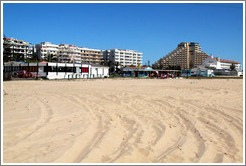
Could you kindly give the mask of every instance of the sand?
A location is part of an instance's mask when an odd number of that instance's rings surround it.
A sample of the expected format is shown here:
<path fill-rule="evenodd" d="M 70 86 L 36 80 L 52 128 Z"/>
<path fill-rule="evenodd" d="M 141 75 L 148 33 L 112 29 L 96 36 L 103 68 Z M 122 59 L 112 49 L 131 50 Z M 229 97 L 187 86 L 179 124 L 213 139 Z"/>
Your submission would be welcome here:
<path fill-rule="evenodd" d="M 82 80 L 18 81 L 8 81 L 3 83 L 3 163 L 9 163 L 239 163 L 243 162 L 243 79 L 232 79 L 192 80 L 128 79 L 105 79 L 103 80 Z"/>

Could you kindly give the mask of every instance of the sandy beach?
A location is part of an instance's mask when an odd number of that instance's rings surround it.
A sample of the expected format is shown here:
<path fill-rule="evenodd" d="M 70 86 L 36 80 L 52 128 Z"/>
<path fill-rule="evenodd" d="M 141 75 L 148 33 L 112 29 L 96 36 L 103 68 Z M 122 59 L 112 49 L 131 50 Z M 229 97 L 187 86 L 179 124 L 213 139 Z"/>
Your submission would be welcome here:
<path fill-rule="evenodd" d="M 80 80 L 24 81 L 8 81 L 3 83 L 3 163 L 9 163 L 243 163 L 243 79 L 185 79 L 181 80 L 139 79 L 99 79 L 97 80 Z"/>

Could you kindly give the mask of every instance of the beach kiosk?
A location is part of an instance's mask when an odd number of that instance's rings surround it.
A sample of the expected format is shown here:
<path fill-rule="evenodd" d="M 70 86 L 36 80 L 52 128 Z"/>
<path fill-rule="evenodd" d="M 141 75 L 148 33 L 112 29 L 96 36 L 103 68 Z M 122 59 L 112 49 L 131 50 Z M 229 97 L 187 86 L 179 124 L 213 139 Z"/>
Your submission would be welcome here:
<path fill-rule="evenodd" d="M 23 71 L 29 75 L 34 76 L 36 76 L 49 79 L 68 79 L 89 78 L 102 78 L 109 77 L 109 67 L 100 65 L 85 64 L 79 63 L 58 63 L 50 62 L 42 61 L 44 62 L 34 63 L 5 63 L 4 66 L 4 73 L 8 73 L 14 77 L 18 77 Z"/>
<path fill-rule="evenodd" d="M 127 67 L 123 69 L 123 76 L 128 77 L 148 77 L 150 76 L 152 71 L 153 71 L 153 69 L 147 66 L 148 67 L 144 67 L 140 66 L 142 67 Z"/>

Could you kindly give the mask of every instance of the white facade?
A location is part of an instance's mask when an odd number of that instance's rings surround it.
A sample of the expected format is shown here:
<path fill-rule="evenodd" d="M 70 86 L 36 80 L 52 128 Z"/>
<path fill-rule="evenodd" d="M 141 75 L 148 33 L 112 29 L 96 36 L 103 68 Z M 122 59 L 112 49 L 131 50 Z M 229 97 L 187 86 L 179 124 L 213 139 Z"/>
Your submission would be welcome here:
<path fill-rule="evenodd" d="M 109 77 L 109 67 L 100 65 L 79 64 L 65 63 L 55 63 L 50 62 L 46 63 L 31 63 L 13 64 L 5 63 L 4 66 L 4 72 L 10 72 L 12 73 L 25 70 L 25 71 L 41 77 L 44 77 L 48 79 L 66 79 L 71 78 L 69 79 L 91 78 L 102 78 Z"/>
<path fill-rule="evenodd" d="M 73 45 L 64 44 L 60 44 L 59 46 L 58 61 L 58 62 L 67 63 L 81 63 L 81 52 L 80 48 Z"/>
<path fill-rule="evenodd" d="M 32 45 L 30 43 L 25 41 L 19 40 L 12 38 L 5 38 L 3 42 L 3 52 L 4 52 L 8 50 L 9 50 L 9 54 L 11 54 L 13 56 L 15 54 L 23 55 L 24 57 L 24 59 L 31 58 L 33 54 L 33 50 L 30 46 Z"/>
<path fill-rule="evenodd" d="M 50 55 L 54 57 L 52 58 L 57 58 L 58 53 L 59 49 L 58 48 L 59 46 L 55 44 L 51 44 L 50 42 L 43 42 L 41 43 L 36 45 L 36 49 L 38 57 L 42 59 L 46 58 Z"/>
<path fill-rule="evenodd" d="M 90 78 L 105 77 L 103 76 L 109 77 L 109 68 L 105 66 L 99 65 L 90 65 L 90 72 L 89 70 L 90 74 Z"/>
<path fill-rule="evenodd" d="M 138 64 L 141 64 L 142 66 L 142 53 L 132 50 L 115 49 L 112 49 L 108 50 L 103 50 L 103 55 L 104 63 L 111 61 L 115 63 L 119 62 L 118 63 L 120 67 L 133 65 L 134 66 L 138 66 Z"/>
<path fill-rule="evenodd" d="M 97 65 L 101 64 L 101 63 L 103 59 L 102 51 L 97 49 L 91 49 L 82 47 L 80 48 L 81 52 L 81 62 L 84 63 L 95 64 L 99 64 Z"/>
<path fill-rule="evenodd" d="M 226 60 L 220 59 L 219 57 L 215 58 L 214 58 L 211 56 L 207 57 L 204 61 L 203 59 L 202 65 L 208 68 L 219 69 L 224 69 L 229 70 L 231 65 L 234 64 L 235 66 L 235 70 L 237 71 L 241 71 L 241 64 L 238 62 Z"/>
<path fill-rule="evenodd" d="M 61 63 L 48 63 L 48 66 L 52 66 L 54 69 L 57 65 L 59 69 L 60 68 L 65 68 L 63 67 L 71 68 L 75 68 L 75 71 L 69 71 L 65 72 L 61 71 L 58 72 L 54 71 L 49 71 L 45 74 L 48 79 L 58 79 L 75 78 L 90 78 L 89 75 L 89 73 L 81 73 L 80 67 L 88 68 L 91 66 L 84 64 L 75 64 L 67 63 L 69 64 Z"/>
<path fill-rule="evenodd" d="M 69 63 L 73 62 L 76 63 L 81 63 L 81 52 L 80 48 L 73 45 L 64 44 L 56 45 L 58 44 L 53 44 L 49 42 L 43 42 L 41 43 L 36 45 L 36 50 L 39 57 L 39 58 L 43 59 L 47 58 L 50 61 L 62 62 Z"/>

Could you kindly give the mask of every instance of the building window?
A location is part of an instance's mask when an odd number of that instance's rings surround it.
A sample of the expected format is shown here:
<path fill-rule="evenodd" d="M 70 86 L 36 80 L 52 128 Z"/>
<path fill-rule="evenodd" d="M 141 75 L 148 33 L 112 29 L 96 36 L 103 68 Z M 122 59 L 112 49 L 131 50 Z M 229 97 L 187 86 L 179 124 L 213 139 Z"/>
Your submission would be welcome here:
<path fill-rule="evenodd" d="M 88 73 L 88 68 L 81 67 L 81 73 Z"/>
<path fill-rule="evenodd" d="M 44 72 L 56 72 L 56 67 L 54 66 L 44 66 Z"/>

